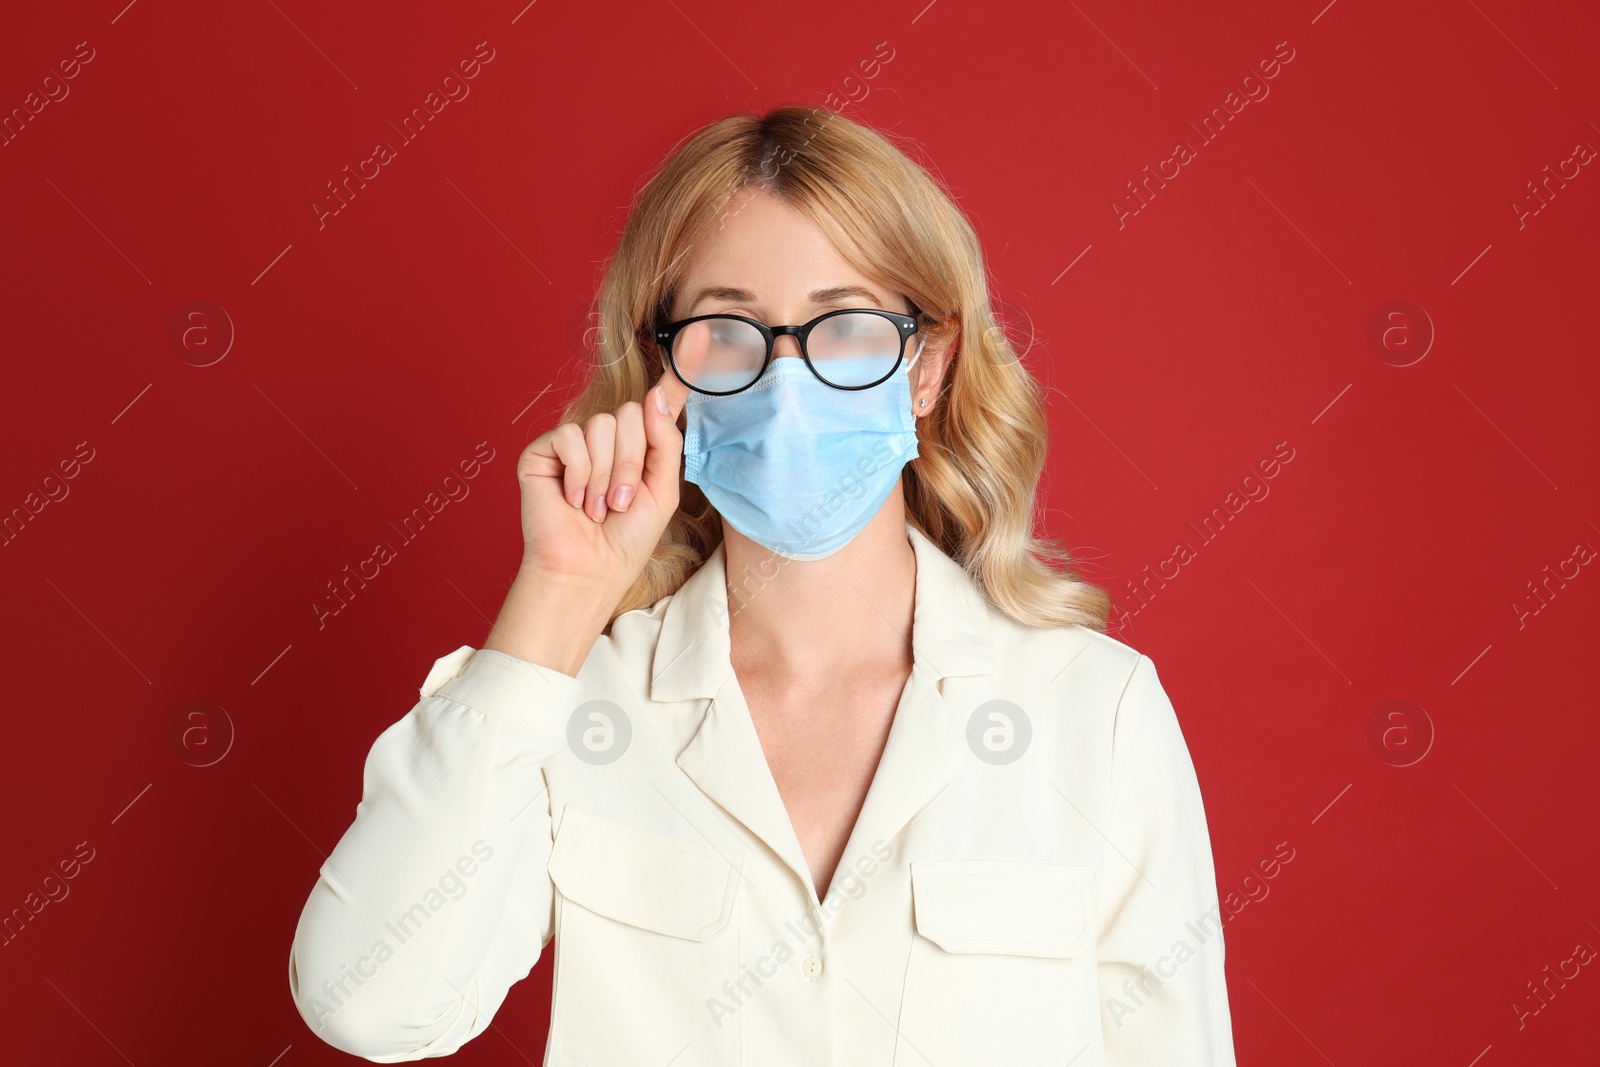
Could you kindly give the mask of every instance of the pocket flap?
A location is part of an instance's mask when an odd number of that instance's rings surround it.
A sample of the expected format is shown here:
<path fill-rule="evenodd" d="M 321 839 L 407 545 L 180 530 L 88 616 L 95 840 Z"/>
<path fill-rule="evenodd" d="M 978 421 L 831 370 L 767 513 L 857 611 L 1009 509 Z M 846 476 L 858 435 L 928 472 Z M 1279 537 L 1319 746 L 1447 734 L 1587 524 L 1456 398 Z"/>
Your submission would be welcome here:
<path fill-rule="evenodd" d="M 995 860 L 941 860 L 910 863 L 916 931 L 950 953 L 994 953 L 1044 957 L 1069 957 L 1081 954 L 1093 938 L 1093 867 Z"/>
<path fill-rule="evenodd" d="M 563 896 L 593 912 L 630 925 L 689 940 L 704 940 L 722 929 L 730 919 L 744 854 L 733 850 L 719 851 L 706 843 L 652 832 L 618 822 L 568 804 L 564 808 L 548 865 L 549 875 Z"/>

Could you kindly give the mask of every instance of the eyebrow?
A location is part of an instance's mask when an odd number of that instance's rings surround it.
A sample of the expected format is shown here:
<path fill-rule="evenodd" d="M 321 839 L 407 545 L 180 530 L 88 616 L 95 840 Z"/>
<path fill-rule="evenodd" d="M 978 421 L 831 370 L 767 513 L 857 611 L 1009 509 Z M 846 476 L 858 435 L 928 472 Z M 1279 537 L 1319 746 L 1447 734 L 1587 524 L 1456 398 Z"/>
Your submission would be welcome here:
<path fill-rule="evenodd" d="M 815 291 L 809 295 L 810 304 L 817 305 L 842 302 L 848 299 L 863 298 L 879 309 L 886 306 L 875 292 L 861 286 L 850 285 L 833 287 Z M 722 286 L 709 286 L 700 290 L 688 306 L 688 314 L 692 315 L 697 307 L 706 300 L 722 300 L 735 303 L 755 303 L 758 298 L 754 292 L 736 287 Z"/>

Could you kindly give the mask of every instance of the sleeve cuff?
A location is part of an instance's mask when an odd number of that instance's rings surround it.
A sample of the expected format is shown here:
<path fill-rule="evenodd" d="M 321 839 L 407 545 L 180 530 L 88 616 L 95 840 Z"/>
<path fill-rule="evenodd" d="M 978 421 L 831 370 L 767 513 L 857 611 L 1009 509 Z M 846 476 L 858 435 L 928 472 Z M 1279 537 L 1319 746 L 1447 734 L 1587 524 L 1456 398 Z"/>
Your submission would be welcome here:
<path fill-rule="evenodd" d="M 496 651 L 464 645 L 435 662 L 418 693 L 424 698 L 439 696 L 471 707 L 490 717 L 565 742 L 567 721 L 577 704 L 582 685 L 576 677 Z"/>

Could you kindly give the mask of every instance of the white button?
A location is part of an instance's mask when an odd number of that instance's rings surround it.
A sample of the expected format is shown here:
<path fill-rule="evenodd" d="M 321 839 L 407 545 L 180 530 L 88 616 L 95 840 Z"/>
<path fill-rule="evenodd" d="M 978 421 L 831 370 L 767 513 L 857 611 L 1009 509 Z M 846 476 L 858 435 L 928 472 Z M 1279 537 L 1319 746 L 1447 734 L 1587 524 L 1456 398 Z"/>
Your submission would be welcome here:
<path fill-rule="evenodd" d="M 820 958 L 815 956 L 808 956 L 803 961 L 802 968 L 804 975 L 809 979 L 815 979 L 822 973 L 822 962 Z"/>

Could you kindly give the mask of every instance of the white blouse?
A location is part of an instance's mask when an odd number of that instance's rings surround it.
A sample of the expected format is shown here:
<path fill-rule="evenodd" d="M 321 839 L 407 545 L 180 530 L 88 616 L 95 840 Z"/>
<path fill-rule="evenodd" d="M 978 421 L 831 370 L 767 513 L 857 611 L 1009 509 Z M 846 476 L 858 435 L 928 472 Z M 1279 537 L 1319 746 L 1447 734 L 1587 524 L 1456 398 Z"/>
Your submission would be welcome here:
<path fill-rule="evenodd" d="M 731 666 L 723 546 L 674 594 L 618 617 L 573 677 L 494 651 L 464 646 L 434 662 L 414 708 L 380 734 L 368 752 L 356 818 L 321 868 L 295 931 L 288 970 L 291 993 L 306 1022 L 324 1042 L 377 1063 L 447 1055 L 487 1029 L 513 983 L 527 975 L 552 939 L 556 959 L 546 1067 L 815 1067 L 832 1064 L 1032 1067 L 1192 1067 L 1235 1064 L 1213 861 L 1197 777 L 1174 711 L 1150 658 L 1094 630 L 1026 627 L 991 609 L 961 567 L 908 522 L 916 563 L 912 668 L 878 768 L 829 890 L 820 901 Z"/>

